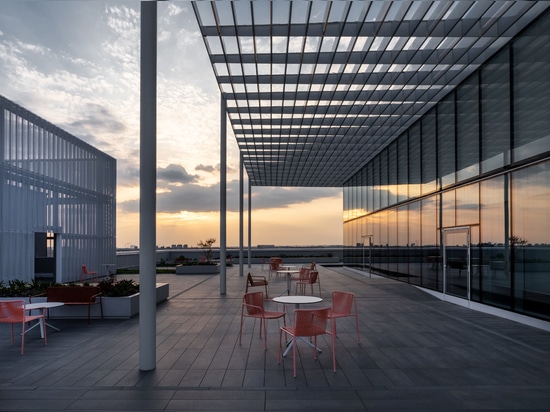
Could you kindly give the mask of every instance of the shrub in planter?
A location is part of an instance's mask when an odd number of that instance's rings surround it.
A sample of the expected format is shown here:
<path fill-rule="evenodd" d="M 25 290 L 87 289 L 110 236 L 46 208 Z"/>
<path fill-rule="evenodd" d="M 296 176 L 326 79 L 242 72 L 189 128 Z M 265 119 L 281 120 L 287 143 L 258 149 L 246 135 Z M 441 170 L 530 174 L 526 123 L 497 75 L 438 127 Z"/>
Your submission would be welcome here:
<path fill-rule="evenodd" d="M 134 280 L 124 279 L 117 281 L 115 277 L 111 276 L 103 280 L 98 283 L 98 286 L 105 297 L 115 297 L 130 296 L 135 294 L 139 292 L 139 285 Z"/>
<path fill-rule="evenodd" d="M 0 280 L 0 297 L 29 297 L 39 295 L 45 293 L 48 286 L 52 284 L 44 283 L 34 280 L 30 283 L 25 281 L 19 280 L 9 280 L 7 286 Z"/>

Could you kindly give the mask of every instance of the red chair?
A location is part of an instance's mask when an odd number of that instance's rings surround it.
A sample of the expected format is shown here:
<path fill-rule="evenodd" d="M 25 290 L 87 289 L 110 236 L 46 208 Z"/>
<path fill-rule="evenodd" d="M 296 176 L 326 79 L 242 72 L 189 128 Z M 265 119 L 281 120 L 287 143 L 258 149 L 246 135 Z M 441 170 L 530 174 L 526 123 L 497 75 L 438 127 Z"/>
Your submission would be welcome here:
<path fill-rule="evenodd" d="M 314 284 L 318 284 L 319 292 L 319 297 L 321 297 L 321 291 L 319 275 L 318 271 L 313 270 L 309 271 L 309 275 L 310 276 L 305 279 L 301 279 L 296 282 L 296 289 L 295 293 L 298 294 L 298 286 L 300 289 L 300 294 L 305 295 L 307 285 L 310 285 L 311 291 L 312 296 L 313 294 L 313 286 Z"/>
<path fill-rule="evenodd" d="M 84 282 L 89 279 L 93 281 L 93 280 L 97 280 L 97 271 L 88 271 L 87 266 L 84 264 L 83 263 L 80 278 L 80 282 Z"/>
<path fill-rule="evenodd" d="M 254 276 L 249 273 L 248 273 L 245 293 L 249 293 L 248 292 L 249 287 L 264 286 L 266 295 L 265 296 L 266 299 L 268 299 L 268 287 L 269 283 L 265 277 L 263 276 Z"/>
<path fill-rule="evenodd" d="M 7 323 L 11 324 L 11 338 L 12 346 L 14 343 L 14 324 L 21 323 L 22 330 L 21 337 L 21 353 L 23 356 L 24 350 L 25 326 L 27 322 L 30 322 L 34 320 L 39 320 L 43 329 L 44 344 L 47 344 L 46 330 L 45 313 L 46 309 L 44 308 L 41 314 L 35 315 L 26 315 L 25 302 L 22 300 L 15 300 L 11 301 L 0 301 L 0 323 Z"/>
<path fill-rule="evenodd" d="M 277 260 L 272 260 L 270 261 L 269 278 L 271 278 L 272 271 L 273 272 L 274 272 L 276 276 L 276 279 L 279 278 L 279 274 L 277 272 L 280 268 L 281 263 Z"/>
<path fill-rule="evenodd" d="M 296 352 L 297 338 L 314 338 L 313 346 L 314 354 L 314 359 L 317 359 L 317 336 L 325 334 L 331 335 L 331 342 L 333 362 L 333 371 L 336 372 L 335 346 L 334 341 L 334 335 L 326 329 L 331 308 L 324 308 L 320 309 L 294 309 L 292 327 L 280 327 L 280 338 L 278 356 L 278 363 L 280 363 L 281 357 L 282 334 L 284 333 L 292 337 L 291 343 L 293 352 L 293 363 L 294 377 L 296 377 Z"/>
<path fill-rule="evenodd" d="M 357 332 L 358 343 L 360 343 L 360 335 L 358 323 L 358 316 L 356 304 L 356 298 L 354 293 L 339 291 L 332 291 L 332 307 L 328 318 L 331 320 L 331 329 L 334 336 L 337 334 L 336 327 L 336 319 L 344 317 L 355 317 L 356 328 Z"/>
<path fill-rule="evenodd" d="M 245 294 L 242 301 L 241 320 L 240 324 L 239 343 L 240 345 L 242 340 L 242 335 L 243 317 L 250 317 L 260 319 L 260 339 L 262 335 L 262 328 L 263 326 L 264 338 L 264 347 L 267 351 L 267 327 L 266 322 L 270 319 L 274 319 L 283 318 L 284 325 L 286 326 L 286 312 L 270 311 L 265 311 L 264 306 L 264 297 L 263 292 L 252 292 Z"/>

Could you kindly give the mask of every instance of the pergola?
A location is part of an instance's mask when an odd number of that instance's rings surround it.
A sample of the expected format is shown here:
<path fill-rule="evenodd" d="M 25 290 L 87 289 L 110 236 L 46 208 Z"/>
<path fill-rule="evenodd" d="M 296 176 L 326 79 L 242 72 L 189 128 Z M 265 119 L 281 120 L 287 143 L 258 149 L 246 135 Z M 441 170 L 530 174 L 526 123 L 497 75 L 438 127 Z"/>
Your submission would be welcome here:
<path fill-rule="evenodd" d="M 238 144 L 242 159 L 241 172 L 245 167 L 250 186 L 343 187 L 346 181 L 525 27 L 550 7 L 550 1 L 381 1 L 246 1 L 191 1 L 221 93 L 221 150 L 220 257 L 225 251 L 225 148 L 227 115 Z M 155 368 L 155 279 L 149 273 L 155 273 L 155 238 L 156 120 L 156 2 L 142 1 L 141 27 L 141 81 L 140 274 L 140 370 L 150 370 Z M 220 292 L 224 293 L 225 267 L 222 259 Z"/>
<path fill-rule="evenodd" d="M 220 90 L 227 104 L 227 113 L 252 186 L 342 187 L 349 178 L 548 7 L 547 1 L 485 1 L 197 1 L 193 6 Z"/>

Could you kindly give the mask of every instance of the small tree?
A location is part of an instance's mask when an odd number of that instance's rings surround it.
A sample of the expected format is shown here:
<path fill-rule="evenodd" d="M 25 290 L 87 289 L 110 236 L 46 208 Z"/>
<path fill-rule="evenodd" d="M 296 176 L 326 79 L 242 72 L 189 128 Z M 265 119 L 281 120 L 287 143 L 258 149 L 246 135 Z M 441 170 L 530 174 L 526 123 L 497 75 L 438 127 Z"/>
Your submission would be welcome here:
<path fill-rule="evenodd" d="M 210 238 L 204 241 L 199 241 L 197 245 L 201 248 L 203 249 L 203 253 L 205 257 L 207 262 L 210 263 L 212 262 L 212 246 L 216 241 L 216 239 L 212 238 Z"/>

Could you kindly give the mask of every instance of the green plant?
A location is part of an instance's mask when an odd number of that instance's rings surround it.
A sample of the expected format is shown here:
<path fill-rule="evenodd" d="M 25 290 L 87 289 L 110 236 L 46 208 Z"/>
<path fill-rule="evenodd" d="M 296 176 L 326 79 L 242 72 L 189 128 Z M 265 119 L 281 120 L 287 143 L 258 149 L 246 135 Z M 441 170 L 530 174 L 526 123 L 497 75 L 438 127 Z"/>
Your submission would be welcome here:
<path fill-rule="evenodd" d="M 16 280 L 9 280 L 7 286 L 0 280 L 0 297 L 28 297 L 38 295 L 43 293 L 47 290 L 45 289 L 51 284 L 39 282 L 35 278 L 32 282 L 28 282 L 21 280 L 14 279 Z"/>
<path fill-rule="evenodd" d="M 98 283 L 98 286 L 103 294 L 103 296 L 110 297 L 114 297 L 129 296 L 135 294 L 139 292 L 139 286 L 134 280 L 128 279 L 124 279 L 117 281 L 113 275 L 103 280 Z"/>

